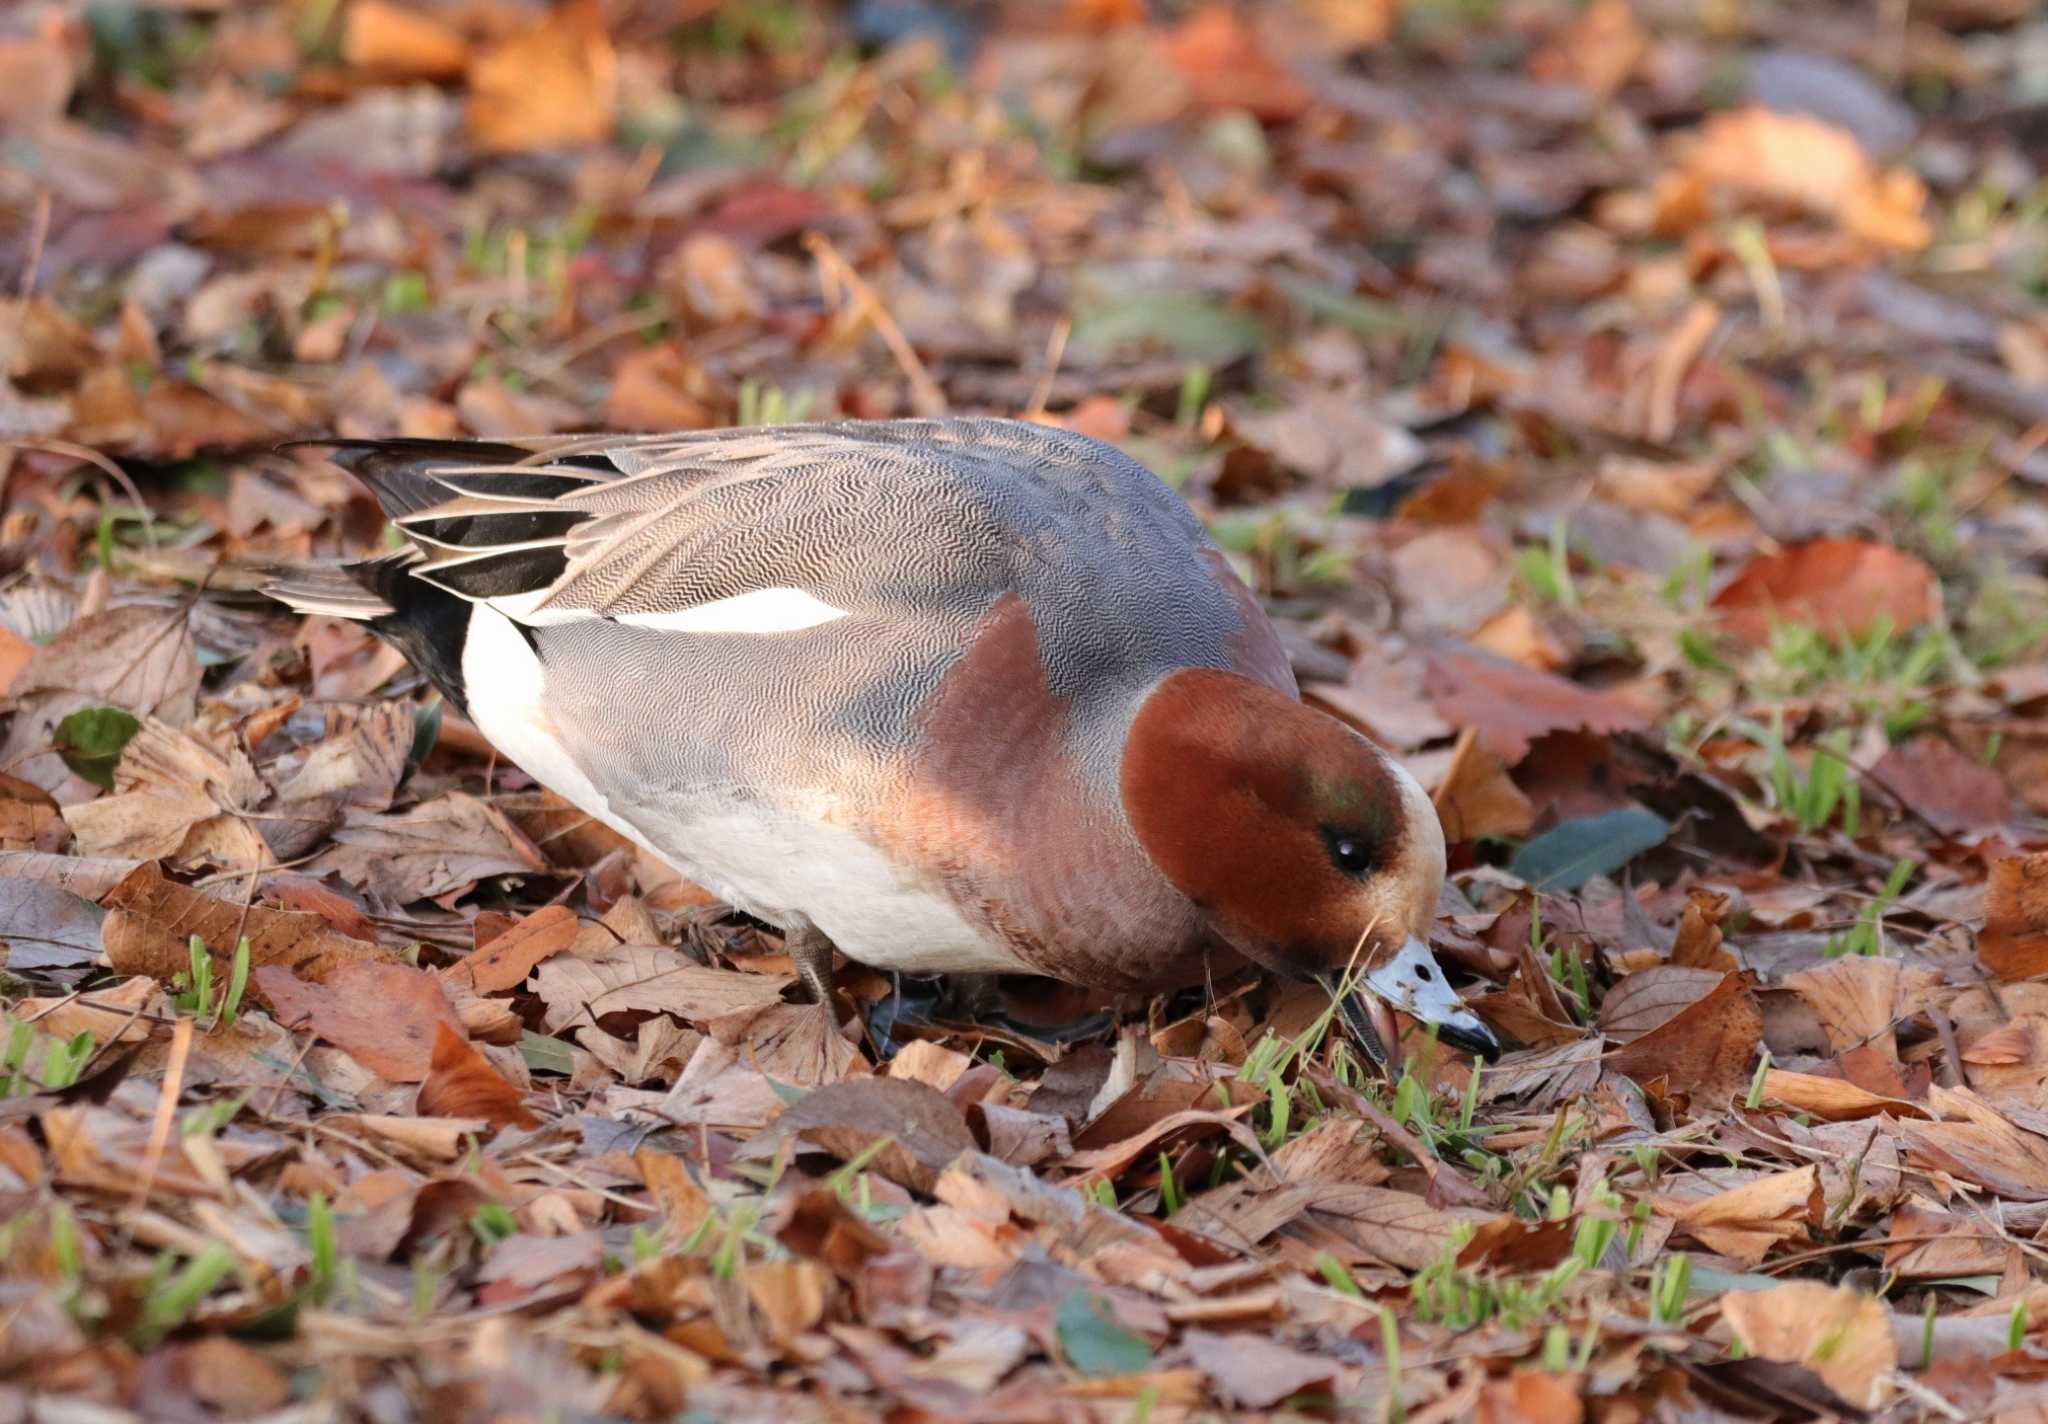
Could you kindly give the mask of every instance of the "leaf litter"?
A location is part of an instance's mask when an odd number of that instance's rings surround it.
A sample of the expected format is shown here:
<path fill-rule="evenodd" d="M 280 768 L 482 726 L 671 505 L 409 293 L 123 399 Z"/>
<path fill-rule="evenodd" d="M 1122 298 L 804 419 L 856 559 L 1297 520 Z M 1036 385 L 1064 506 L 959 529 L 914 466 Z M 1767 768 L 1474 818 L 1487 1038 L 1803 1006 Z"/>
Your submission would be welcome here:
<path fill-rule="evenodd" d="M 884 1419 L 2018 1417 L 2041 1408 L 2048 1212 L 2048 567 L 2042 148 L 2028 94 L 2044 22 L 2016 2 L 1690 14 L 1626 0 L 1488 7 L 1413 0 L 1023 5 L 213 3 L 16 7 L 2 17 L 0 451 L 0 1160 L 6 1404 L 138 1417 Z M 360 626 L 286 616 L 253 593 L 277 564 L 382 548 L 375 509 L 345 475 L 281 439 L 669 428 L 946 410 L 1025 414 L 1117 442 L 1179 487 L 1275 618 L 1307 699 L 1392 746 L 1433 795 L 1451 850 L 1435 945 L 1513 1052 L 1484 1071 L 1405 1024 L 1394 1082 L 1367 1074 L 1310 997 L 1249 979 L 1166 1001 L 1065 1052 L 1022 1033 L 908 1025 L 885 978 L 849 966 L 837 1019 L 802 1003 L 780 940 L 531 784 Z M 1013 1020 L 1049 1021 L 1045 1002 L 1005 985 Z"/>

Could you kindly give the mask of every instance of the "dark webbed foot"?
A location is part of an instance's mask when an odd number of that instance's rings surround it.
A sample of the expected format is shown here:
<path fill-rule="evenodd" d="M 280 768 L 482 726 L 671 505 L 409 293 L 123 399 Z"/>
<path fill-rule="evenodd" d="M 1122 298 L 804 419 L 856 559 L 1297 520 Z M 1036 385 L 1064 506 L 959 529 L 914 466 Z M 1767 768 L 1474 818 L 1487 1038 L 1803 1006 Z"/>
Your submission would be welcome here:
<path fill-rule="evenodd" d="M 1019 1018 L 1007 1011 L 997 974 L 957 974 L 933 977 L 897 976 L 894 994 L 869 1009 L 868 1028 L 885 1057 L 891 1055 L 903 1040 L 895 1033 L 898 1025 L 937 1030 L 992 1029 L 1025 1042 L 1064 1047 L 1098 1037 L 1114 1026 L 1116 1016 L 1108 1010 L 1085 1014 L 1067 1023 L 1049 1025 Z"/>

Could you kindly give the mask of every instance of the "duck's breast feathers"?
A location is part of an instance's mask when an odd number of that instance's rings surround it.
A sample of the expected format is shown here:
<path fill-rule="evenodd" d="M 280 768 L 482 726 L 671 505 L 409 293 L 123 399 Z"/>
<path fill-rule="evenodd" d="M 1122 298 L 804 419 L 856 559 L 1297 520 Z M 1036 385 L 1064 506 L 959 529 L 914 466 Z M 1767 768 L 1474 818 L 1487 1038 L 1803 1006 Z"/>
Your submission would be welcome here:
<path fill-rule="evenodd" d="M 1054 691 L 1072 695 L 1100 685 L 1144 683 L 1169 666 L 1273 661 L 1270 632 L 1182 500 L 1135 461 L 1109 446 L 1056 428 L 993 418 L 772 427 L 668 436 L 462 446 L 460 442 L 355 443 L 341 452 L 422 552 L 408 575 L 537 628 L 596 618 L 626 628 L 711 635 L 774 636 L 839 624 L 837 636 L 925 641 L 933 654 L 957 648 L 1006 592 L 1030 607 Z"/>

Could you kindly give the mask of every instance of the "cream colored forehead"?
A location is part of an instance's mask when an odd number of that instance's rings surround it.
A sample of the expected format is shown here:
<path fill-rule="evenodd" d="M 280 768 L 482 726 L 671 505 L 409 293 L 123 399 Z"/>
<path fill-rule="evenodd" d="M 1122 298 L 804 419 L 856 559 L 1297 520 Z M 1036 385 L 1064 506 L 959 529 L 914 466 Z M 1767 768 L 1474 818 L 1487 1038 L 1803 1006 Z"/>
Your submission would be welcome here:
<path fill-rule="evenodd" d="M 1368 910 L 1383 931 L 1404 935 L 1423 933 L 1433 919 L 1445 876 L 1445 843 L 1439 818 L 1432 801 L 1415 778 L 1390 755 L 1385 761 L 1401 799 L 1406 833 L 1400 838 L 1401 854 L 1397 862 L 1382 869 L 1367 885 Z"/>

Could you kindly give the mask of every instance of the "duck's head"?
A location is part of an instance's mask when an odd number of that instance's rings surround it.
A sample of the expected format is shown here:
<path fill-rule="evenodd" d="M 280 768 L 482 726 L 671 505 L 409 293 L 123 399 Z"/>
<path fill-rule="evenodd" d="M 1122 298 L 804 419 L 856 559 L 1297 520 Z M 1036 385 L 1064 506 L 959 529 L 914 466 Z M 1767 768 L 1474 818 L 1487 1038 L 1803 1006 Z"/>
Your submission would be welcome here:
<path fill-rule="evenodd" d="M 1182 669 L 1167 676 L 1146 696 L 1130 727 L 1121 762 L 1121 797 L 1138 841 L 1159 870 L 1208 917 L 1218 936 L 1269 971 L 1320 982 L 1336 993 L 1349 968 L 1362 972 L 1361 988 L 1438 1030 L 1444 1041 L 1495 1057 L 1500 1042 L 1452 991 L 1425 940 L 1445 876 L 1445 847 L 1438 815 L 1417 781 L 1384 751 L 1345 725 L 1268 686 L 1220 669 Z M 1363 1029 L 1365 1005 L 1347 998 L 1346 1017 Z"/>

